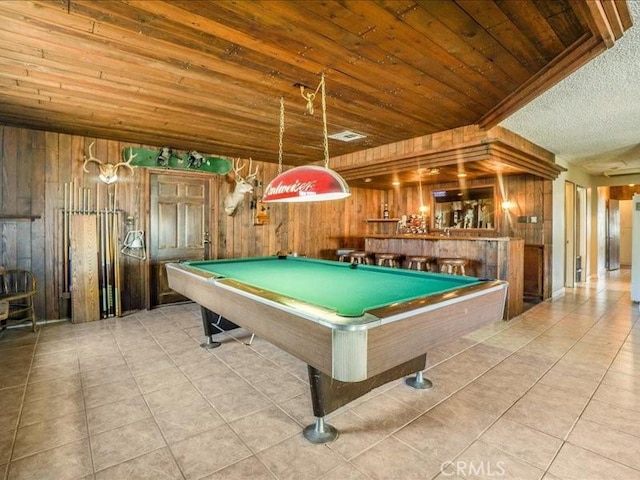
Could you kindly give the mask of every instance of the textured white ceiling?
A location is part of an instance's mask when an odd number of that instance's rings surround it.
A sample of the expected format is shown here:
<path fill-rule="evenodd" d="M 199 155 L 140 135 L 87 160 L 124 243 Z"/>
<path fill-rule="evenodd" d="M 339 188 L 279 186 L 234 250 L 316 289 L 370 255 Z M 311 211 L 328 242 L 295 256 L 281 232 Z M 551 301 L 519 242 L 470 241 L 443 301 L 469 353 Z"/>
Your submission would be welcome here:
<path fill-rule="evenodd" d="M 634 25 L 608 50 L 505 120 L 500 125 L 555 153 L 558 158 L 583 167 L 591 174 L 618 175 L 624 173 L 640 173 L 640 0 L 629 0 L 628 3 Z"/>

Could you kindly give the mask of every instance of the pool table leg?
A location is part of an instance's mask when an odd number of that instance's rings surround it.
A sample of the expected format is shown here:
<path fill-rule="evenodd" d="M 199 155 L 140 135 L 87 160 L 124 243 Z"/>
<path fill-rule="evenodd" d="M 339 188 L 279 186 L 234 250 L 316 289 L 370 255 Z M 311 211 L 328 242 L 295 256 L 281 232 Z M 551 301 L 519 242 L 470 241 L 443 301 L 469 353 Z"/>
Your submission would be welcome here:
<path fill-rule="evenodd" d="M 416 389 L 428 389 L 432 388 L 433 384 L 430 380 L 423 377 L 423 371 L 417 371 L 415 377 L 409 377 L 405 379 L 405 383 L 410 386 Z"/>
<path fill-rule="evenodd" d="M 316 417 L 315 423 L 307 426 L 303 430 L 303 436 L 312 443 L 322 444 L 332 442 L 337 438 L 339 434 L 336 428 L 326 423 L 325 422 L 324 417 Z"/>
<path fill-rule="evenodd" d="M 222 343 L 213 340 L 213 335 L 210 330 L 209 322 L 206 316 L 203 311 L 202 317 L 204 329 L 204 331 L 206 338 L 205 342 L 201 343 L 200 347 L 207 349 L 211 349 L 219 347 Z M 218 313 L 218 321 L 222 317 Z"/>
<path fill-rule="evenodd" d="M 304 428 L 303 434 L 307 440 L 313 443 L 327 443 L 337 439 L 338 431 L 324 420 L 325 416 L 361 396 L 376 388 L 389 382 L 416 372 L 420 372 L 426 367 L 426 353 L 415 358 L 381 373 L 359 382 L 345 382 L 339 381 L 311 366 L 308 367 L 313 412 L 316 419 L 315 423 Z"/>

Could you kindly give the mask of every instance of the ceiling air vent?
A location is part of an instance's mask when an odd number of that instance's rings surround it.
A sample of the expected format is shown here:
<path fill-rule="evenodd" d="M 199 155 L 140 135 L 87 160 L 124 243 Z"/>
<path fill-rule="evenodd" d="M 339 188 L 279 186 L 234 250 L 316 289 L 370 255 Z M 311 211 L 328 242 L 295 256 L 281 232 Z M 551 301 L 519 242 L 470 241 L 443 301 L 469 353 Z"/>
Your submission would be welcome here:
<path fill-rule="evenodd" d="M 329 138 L 345 142 L 349 142 L 367 137 L 361 134 L 350 131 L 344 131 L 330 135 L 329 134 Z"/>

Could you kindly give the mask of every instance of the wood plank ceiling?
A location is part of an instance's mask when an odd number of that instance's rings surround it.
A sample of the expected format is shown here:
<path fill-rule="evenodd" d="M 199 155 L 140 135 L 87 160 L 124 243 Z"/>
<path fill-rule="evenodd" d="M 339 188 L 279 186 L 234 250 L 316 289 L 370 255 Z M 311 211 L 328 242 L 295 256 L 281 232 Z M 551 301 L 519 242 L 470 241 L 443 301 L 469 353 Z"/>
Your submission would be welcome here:
<path fill-rule="evenodd" d="M 284 164 L 299 165 L 322 160 L 322 128 L 319 97 L 313 116 L 307 113 L 297 83 L 316 89 L 322 72 L 326 72 L 328 134 L 349 130 L 367 136 L 352 142 L 330 141 L 330 155 L 339 155 L 470 124 L 492 126 L 612 44 L 632 24 L 625 2 L 617 0 L 527 0 L 245 1 L 143 0 L 109 1 L 70 0 L 46 1 L 0 1 L 0 123 L 151 145 L 167 145 L 180 150 L 197 150 L 203 153 L 278 162 L 279 100 L 285 98 Z"/>

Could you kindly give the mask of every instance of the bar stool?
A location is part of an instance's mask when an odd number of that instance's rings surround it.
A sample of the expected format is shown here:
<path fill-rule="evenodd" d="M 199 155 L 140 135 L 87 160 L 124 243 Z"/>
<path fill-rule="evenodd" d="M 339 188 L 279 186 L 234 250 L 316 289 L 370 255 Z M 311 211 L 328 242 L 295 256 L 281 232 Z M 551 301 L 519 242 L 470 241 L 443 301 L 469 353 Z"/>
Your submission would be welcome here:
<path fill-rule="evenodd" d="M 5 301 L 0 301 L 0 324 L 2 328 L 3 331 L 9 314 L 9 303 Z"/>
<path fill-rule="evenodd" d="M 466 275 L 465 271 L 465 267 L 467 263 L 467 260 L 463 258 L 439 258 L 438 263 L 440 268 L 440 272 L 443 272 L 456 275 Z"/>
<path fill-rule="evenodd" d="M 382 266 L 386 266 L 395 268 L 399 268 L 401 264 L 401 260 L 402 256 L 401 254 L 389 253 L 380 253 L 375 255 L 376 259 L 377 265 Z"/>
<path fill-rule="evenodd" d="M 407 258 L 407 269 L 422 271 L 431 271 L 431 264 L 434 260 L 433 257 L 419 256 L 411 256 Z"/>
<path fill-rule="evenodd" d="M 349 254 L 350 263 L 363 264 L 372 264 L 371 256 L 368 252 L 362 251 L 354 251 Z"/>
<path fill-rule="evenodd" d="M 350 254 L 356 250 L 354 249 L 348 249 L 344 248 L 346 249 L 337 249 L 336 252 L 336 256 L 338 257 L 338 261 L 344 262 L 348 261 L 349 257 Z"/>

